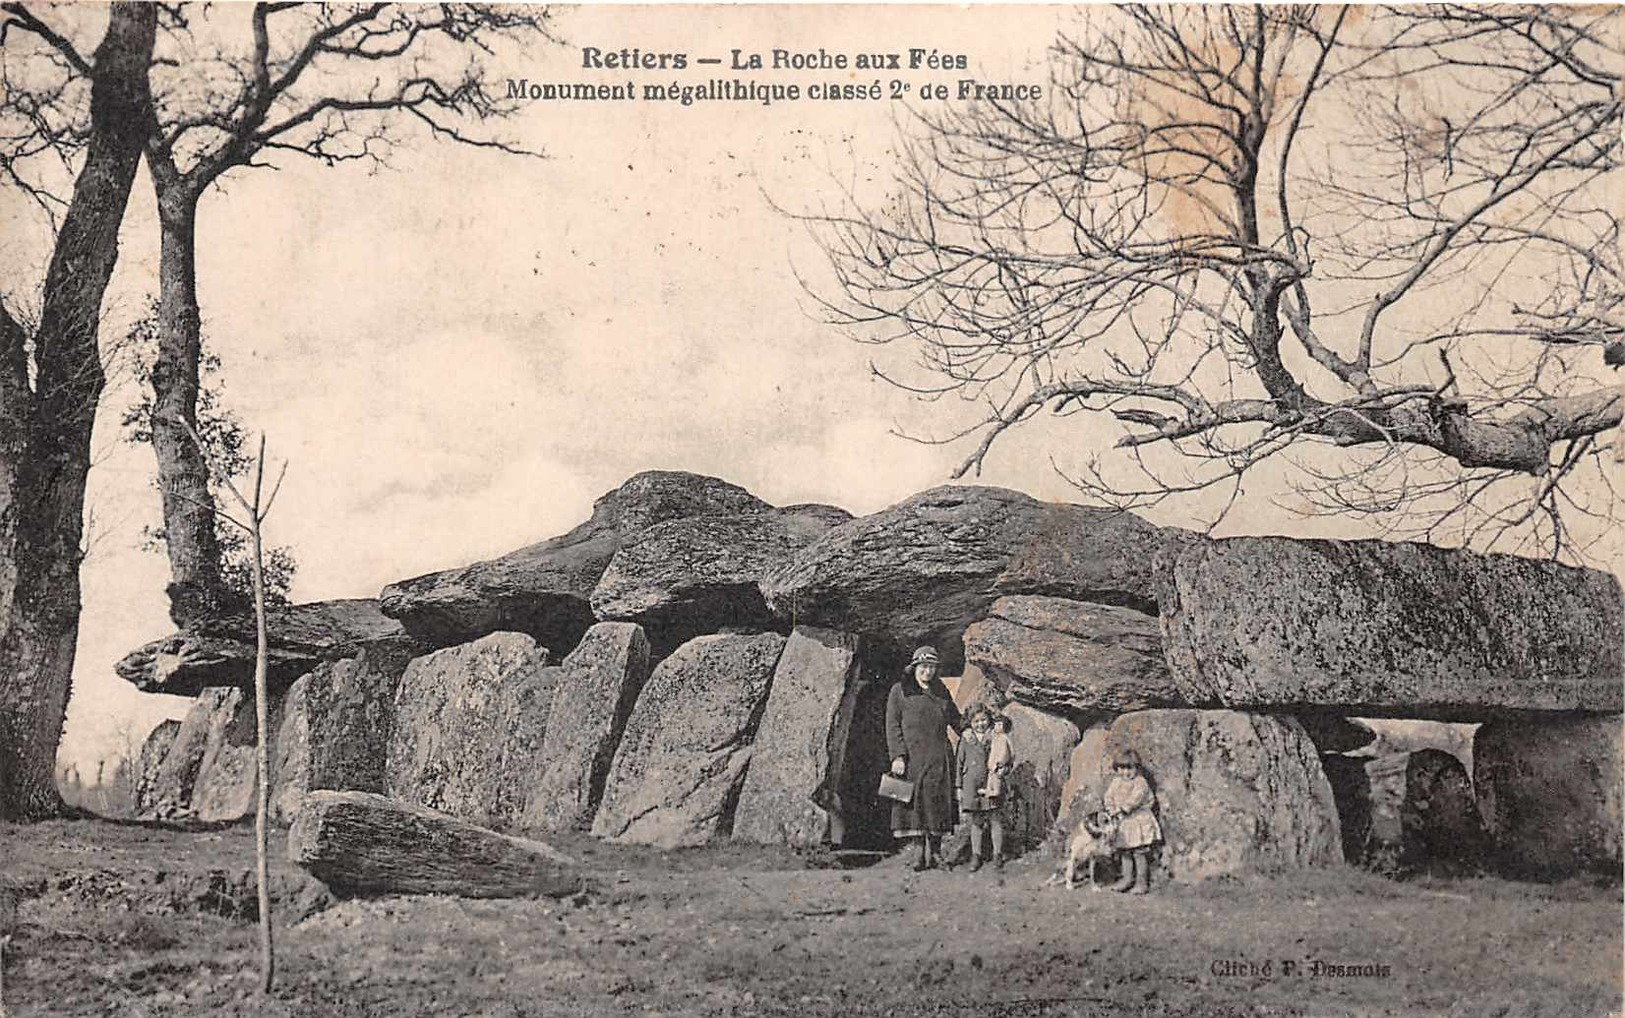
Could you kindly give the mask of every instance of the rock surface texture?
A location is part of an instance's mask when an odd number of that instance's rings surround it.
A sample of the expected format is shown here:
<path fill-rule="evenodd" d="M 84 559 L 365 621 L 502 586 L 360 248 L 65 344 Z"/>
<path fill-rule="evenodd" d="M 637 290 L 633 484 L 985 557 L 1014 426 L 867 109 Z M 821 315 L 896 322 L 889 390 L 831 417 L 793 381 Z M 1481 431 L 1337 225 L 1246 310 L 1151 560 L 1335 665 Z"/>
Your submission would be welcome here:
<path fill-rule="evenodd" d="M 1156 618 L 1131 609 L 1043 596 L 1000 597 L 991 607 L 987 618 L 968 627 L 963 636 L 967 664 L 976 666 L 1017 701 L 1042 710 L 1072 714 L 1133 711 L 1149 707 L 1187 705 L 1163 658 L 1161 633 Z"/>
<path fill-rule="evenodd" d="M 1479 808 L 1502 865 L 1509 875 L 1551 878 L 1587 871 L 1619 877 L 1621 862 L 1621 719 L 1617 717 L 1497 720 L 1481 726 L 1474 740 L 1474 782 Z"/>
<path fill-rule="evenodd" d="M 831 840 L 830 814 L 814 801 L 815 793 L 835 780 L 830 763 L 841 754 L 832 750 L 847 739 L 851 720 L 840 708 L 851 699 L 845 695 L 858 676 L 858 639 L 846 633 L 800 626 L 788 638 L 774 672 L 766 708 L 756 734 L 733 826 L 735 839 L 795 846 L 815 846 Z"/>
<path fill-rule="evenodd" d="M 1070 768 L 1072 754 L 1080 739 L 1079 729 L 1071 722 L 1014 702 L 1003 710 L 1012 723 L 1010 734 L 1015 762 L 1007 781 L 1007 802 L 1004 813 L 1010 850 L 1019 853 L 1036 849 L 1045 843 L 1057 821 Z"/>
<path fill-rule="evenodd" d="M 1176 681 L 1190 701 L 1241 707 L 1304 705 L 1346 708 L 1352 713 L 1472 720 L 1515 710 L 1620 712 L 1625 639 L 1619 583 L 1609 574 L 1533 560 L 1399 543 L 1291 540 L 1284 538 L 1235 538 L 1170 544 L 1161 608 L 1166 653 Z"/>
<path fill-rule="evenodd" d="M 1112 725 L 1106 748 L 1131 747 L 1142 757 L 1158 800 L 1158 814 L 1165 837 L 1161 861 L 1175 880 L 1198 880 L 1227 874 L 1260 873 L 1342 862 L 1338 818 L 1331 790 L 1311 741 L 1294 719 L 1230 711 L 1152 710 L 1122 715 Z"/>
<path fill-rule="evenodd" d="M 548 712 L 548 723 L 539 754 L 541 770 L 529 784 L 527 800 L 520 813 L 519 826 L 525 830 L 558 831 L 589 829 L 600 800 L 614 753 L 633 707 L 649 673 L 649 645 L 641 628 L 635 624 L 610 622 L 595 624 L 561 665 Z"/>
<path fill-rule="evenodd" d="M 729 629 L 767 629 L 775 625 L 759 586 L 765 574 L 851 515 L 830 506 L 804 506 L 780 511 L 764 504 L 754 511 L 731 516 L 709 515 L 670 520 L 624 536 L 621 545 L 592 594 L 591 605 L 597 618 L 635 621 L 644 626 L 660 656 L 694 636 Z"/>
<path fill-rule="evenodd" d="M 192 792 L 190 813 L 196 819 L 207 822 L 229 822 L 253 815 L 256 808 L 257 773 L 255 705 L 253 699 L 233 687 L 212 714 L 210 728 Z M 274 725 L 279 712 L 279 705 L 272 704 L 270 722 Z"/>
<path fill-rule="evenodd" d="M 523 632 L 560 651 L 571 650 L 594 621 L 590 602 L 595 588 L 626 538 L 668 521 L 701 516 L 744 516 L 768 511 L 771 507 L 744 489 L 715 478 L 681 472 L 654 471 L 637 474 L 596 501 L 590 518 L 569 532 L 493 559 L 390 584 L 379 596 L 383 613 L 400 620 L 408 631 L 437 646 L 462 643 L 496 631 Z"/>
<path fill-rule="evenodd" d="M 936 643 L 950 674 L 961 664 L 960 637 L 967 626 L 983 617 L 996 598 L 1006 594 L 1046 594 L 1156 612 L 1152 562 L 1164 532 L 1132 515 L 1088 507 L 1040 502 L 1024 494 L 996 487 L 945 486 L 926 491 L 883 511 L 838 525 L 769 574 L 763 585 L 769 607 L 779 618 L 857 633 L 904 654 L 919 642 Z"/>
<path fill-rule="evenodd" d="M 1476 805 L 1473 786 L 1461 762 L 1450 754 L 1433 748 L 1409 754 L 1405 772 L 1405 791 L 1400 813 L 1402 835 L 1401 866 L 1410 871 L 1423 871 L 1444 875 L 1463 875 L 1481 872 L 1486 862 L 1487 837 Z"/>
<path fill-rule="evenodd" d="M 772 633 L 753 636 L 713 635 L 696 638 L 683 645 L 656 667 L 635 704 L 614 759 L 592 833 L 617 841 L 669 848 L 701 844 L 730 833 L 734 808 L 775 667 L 786 639 Z"/>
<path fill-rule="evenodd" d="M 413 660 L 406 668 L 398 689 L 386 767 L 387 792 L 392 797 L 443 812 L 479 825 L 501 828 L 516 820 L 527 798 L 530 784 L 543 769 L 540 753 L 558 669 L 547 667 L 548 651 L 523 633 L 494 633 L 462 646 L 444 649 Z"/>
<path fill-rule="evenodd" d="M 213 732 L 235 714 L 241 701 L 241 691 L 233 687 L 203 689 L 179 725 L 169 746 L 156 768 L 149 786 L 148 815 L 165 818 L 190 814 L 198 774 L 208 750 Z"/>
<path fill-rule="evenodd" d="M 288 857 L 340 895 L 397 894 L 447 894 L 462 897 L 494 897 L 563 896 L 580 890 L 583 884 L 574 861 L 541 842 L 508 836 L 416 805 L 365 792 L 314 791 L 307 796 L 288 837 Z"/>
<path fill-rule="evenodd" d="M 1050 843 L 1058 851 L 1064 851 L 1066 843 L 1078 824 L 1087 815 L 1102 809 L 1105 785 L 1111 776 L 1111 722 L 1102 720 L 1089 725 L 1082 730 L 1078 742 L 1069 756 L 1066 780 L 1062 787 L 1059 812 Z"/>
<path fill-rule="evenodd" d="M 135 816 L 155 816 L 159 800 L 158 793 L 161 771 L 164 761 L 174 744 L 182 725 L 180 720 L 170 719 L 159 723 L 149 734 L 141 749 L 135 783 Z"/>
<path fill-rule="evenodd" d="M 118 674 L 144 691 L 196 696 L 206 687 L 237 686 L 252 690 L 256 643 L 255 619 L 251 615 L 201 619 L 181 631 L 138 648 L 114 665 Z M 295 680 L 321 663 L 355 656 L 370 644 L 403 639 L 402 625 L 380 613 L 378 602 L 370 599 L 347 599 L 268 608 L 269 661 L 268 680 L 273 696 L 278 696 Z"/>

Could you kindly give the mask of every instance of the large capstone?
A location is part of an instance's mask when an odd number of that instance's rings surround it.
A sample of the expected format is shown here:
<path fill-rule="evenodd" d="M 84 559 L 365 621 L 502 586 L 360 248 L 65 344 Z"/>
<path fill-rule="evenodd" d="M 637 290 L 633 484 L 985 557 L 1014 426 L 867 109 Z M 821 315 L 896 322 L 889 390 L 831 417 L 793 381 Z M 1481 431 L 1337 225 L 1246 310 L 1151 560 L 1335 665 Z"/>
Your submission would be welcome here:
<path fill-rule="evenodd" d="M 1156 612 L 1152 562 L 1164 532 L 1132 515 L 1105 509 L 1041 502 L 1019 492 L 990 487 L 946 486 L 928 490 L 884 511 L 838 525 L 770 574 L 762 586 L 769 606 L 779 618 L 856 633 L 905 653 L 918 642 L 936 643 L 950 674 L 961 664 L 960 638 L 966 627 L 982 618 L 996 599 L 1005 594 L 1044 594 Z"/>
<path fill-rule="evenodd" d="M 715 478 L 682 472 L 654 471 L 637 474 L 596 501 L 590 519 L 568 532 L 493 559 L 390 584 L 379 596 L 383 613 L 400 620 L 409 632 L 437 646 L 462 643 L 496 631 L 524 632 L 559 651 L 572 649 L 595 620 L 591 607 L 592 593 L 625 539 L 667 521 L 704 516 L 738 517 L 769 511 L 773 508 L 744 489 Z"/>
<path fill-rule="evenodd" d="M 1357 714 L 1473 720 L 1514 710 L 1620 712 L 1625 688 L 1625 635 L 1619 582 L 1609 574 L 1547 562 L 1413 544 L 1260 538 L 1168 542 L 1161 607 L 1166 653 L 1176 681 L 1192 703 L 1218 703 L 1239 708 L 1306 705 L 1338 708 Z"/>
<path fill-rule="evenodd" d="M 705 515 L 667 521 L 626 536 L 592 594 L 591 605 L 597 618 L 635 621 L 646 628 L 658 658 L 693 636 L 726 630 L 767 630 L 776 625 L 759 588 L 763 576 L 850 515 L 831 506 L 805 506 L 782 510 L 764 507 L 734 516 Z"/>
<path fill-rule="evenodd" d="M 848 634 L 811 627 L 797 627 L 789 637 L 775 671 L 764 716 L 757 732 L 733 827 L 735 839 L 796 846 L 827 844 L 832 838 L 830 815 L 816 800 L 818 791 L 829 787 L 834 779 L 830 763 L 839 758 L 841 744 L 849 737 L 851 718 L 841 708 L 854 702 L 846 694 L 859 677 L 858 639 Z"/>
<path fill-rule="evenodd" d="M 252 692 L 256 652 L 256 623 L 252 614 L 195 619 L 184 629 L 132 651 L 114 666 L 118 674 L 144 691 L 196 696 L 206 687 L 238 686 Z M 271 695 L 276 698 L 299 677 L 323 663 L 353 657 L 369 645 L 403 640 L 402 625 L 381 613 L 377 602 L 370 599 L 347 599 L 294 605 L 271 605 L 268 610 L 268 683 Z"/>
<path fill-rule="evenodd" d="M 770 633 L 753 636 L 731 635 L 700 636 L 681 646 L 655 668 L 635 704 L 614 758 L 592 833 L 618 842 L 646 844 L 667 848 L 702 844 L 730 833 L 740 789 L 775 667 L 786 638 Z"/>

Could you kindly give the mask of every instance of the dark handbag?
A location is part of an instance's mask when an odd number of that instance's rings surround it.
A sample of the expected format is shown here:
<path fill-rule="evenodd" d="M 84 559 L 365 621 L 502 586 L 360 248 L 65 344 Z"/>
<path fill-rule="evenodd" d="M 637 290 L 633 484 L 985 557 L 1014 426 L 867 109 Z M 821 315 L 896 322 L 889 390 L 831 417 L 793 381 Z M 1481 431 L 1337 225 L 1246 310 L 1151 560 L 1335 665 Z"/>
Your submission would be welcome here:
<path fill-rule="evenodd" d="M 911 803 L 914 796 L 915 785 L 911 782 L 888 773 L 881 776 L 878 793 L 882 797 L 891 799 L 905 805 Z"/>

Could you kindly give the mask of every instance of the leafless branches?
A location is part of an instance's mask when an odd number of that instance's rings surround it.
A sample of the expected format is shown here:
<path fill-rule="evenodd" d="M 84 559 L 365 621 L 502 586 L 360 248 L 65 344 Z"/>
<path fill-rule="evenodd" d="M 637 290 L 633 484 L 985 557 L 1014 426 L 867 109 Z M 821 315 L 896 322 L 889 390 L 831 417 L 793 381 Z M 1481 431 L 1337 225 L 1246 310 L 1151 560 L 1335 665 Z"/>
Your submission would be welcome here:
<path fill-rule="evenodd" d="M 866 342 L 906 345 L 914 366 L 877 368 L 889 381 L 935 397 L 951 392 L 982 407 L 960 475 L 977 471 L 1006 432 L 1044 412 L 1114 422 L 1116 454 L 1069 476 L 1097 498 L 1131 506 L 1229 485 L 1231 505 L 1242 475 L 1273 459 L 1297 483 L 1301 511 L 1366 514 L 1441 540 L 1445 527 L 1482 544 L 1537 532 L 1544 551 L 1565 545 L 1564 515 L 1608 511 L 1571 493 L 1597 483 L 1596 465 L 1621 417 L 1621 391 L 1602 375 L 1602 348 L 1625 337 L 1617 231 L 1621 55 L 1610 15 L 1595 9 L 1129 7 L 1093 10 L 1054 47 L 1051 88 L 1040 102 L 963 104 L 916 116 L 903 133 L 894 199 L 881 208 L 856 200 L 803 215 L 829 256 L 836 286 L 817 295 L 831 320 Z"/>

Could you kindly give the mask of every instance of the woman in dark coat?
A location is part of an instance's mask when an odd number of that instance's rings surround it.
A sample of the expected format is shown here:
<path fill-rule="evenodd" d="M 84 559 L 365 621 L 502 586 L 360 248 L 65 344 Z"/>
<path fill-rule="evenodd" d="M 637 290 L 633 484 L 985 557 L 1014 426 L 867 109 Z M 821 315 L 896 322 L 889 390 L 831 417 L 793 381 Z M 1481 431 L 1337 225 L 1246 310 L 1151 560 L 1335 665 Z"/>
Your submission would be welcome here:
<path fill-rule="evenodd" d="M 910 661 L 910 677 L 899 681 L 889 692 L 886 711 L 886 733 L 892 773 L 914 783 L 914 794 L 910 804 L 893 803 L 891 825 L 895 837 L 918 839 L 914 868 L 920 871 L 936 864 L 939 837 L 953 829 L 956 821 L 955 790 L 955 758 L 948 740 L 948 729 L 961 730 L 965 725 L 949 694 L 937 676 L 939 657 L 932 647 L 920 647 Z"/>

